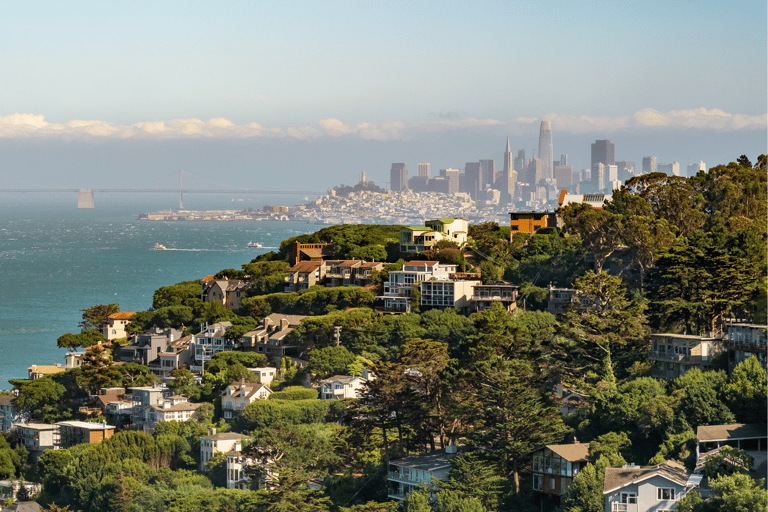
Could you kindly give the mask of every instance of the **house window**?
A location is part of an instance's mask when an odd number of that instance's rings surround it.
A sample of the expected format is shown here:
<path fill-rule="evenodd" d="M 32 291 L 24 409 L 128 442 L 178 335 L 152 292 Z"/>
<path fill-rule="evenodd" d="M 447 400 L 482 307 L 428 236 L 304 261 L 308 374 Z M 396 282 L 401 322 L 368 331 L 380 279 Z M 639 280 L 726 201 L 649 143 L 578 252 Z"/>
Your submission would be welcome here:
<path fill-rule="evenodd" d="M 636 493 L 621 493 L 620 496 L 620 501 L 621 503 L 630 504 L 636 504 L 637 502 L 637 497 Z"/>
<path fill-rule="evenodd" d="M 534 474 L 533 477 L 533 490 L 542 491 L 543 489 L 543 483 L 542 481 L 543 479 L 542 475 Z"/>
<path fill-rule="evenodd" d="M 675 500 L 675 488 L 657 488 L 657 500 Z"/>
<path fill-rule="evenodd" d="M 555 489 L 555 478 L 550 477 L 549 481 L 550 485 L 550 489 L 553 490 Z"/>

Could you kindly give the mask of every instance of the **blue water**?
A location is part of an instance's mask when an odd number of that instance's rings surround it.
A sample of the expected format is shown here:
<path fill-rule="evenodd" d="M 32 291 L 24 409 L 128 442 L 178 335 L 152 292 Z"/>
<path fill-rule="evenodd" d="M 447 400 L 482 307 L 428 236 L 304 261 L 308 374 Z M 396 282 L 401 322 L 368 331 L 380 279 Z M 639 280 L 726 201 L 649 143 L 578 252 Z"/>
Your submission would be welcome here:
<path fill-rule="evenodd" d="M 252 221 L 232 222 L 153 222 L 136 220 L 139 213 L 176 208 L 179 198 L 157 194 L 129 196 L 117 194 L 96 194 L 94 210 L 77 210 L 75 194 L 0 194 L 0 363 L 0 389 L 9 389 L 8 378 L 27 378 L 27 368 L 33 364 L 63 363 L 66 351 L 56 347 L 56 338 L 67 332 L 77 332 L 82 309 L 98 304 L 119 303 L 122 311 L 142 311 L 150 308 L 154 291 L 161 286 L 199 278 L 226 268 L 237 268 L 291 236 L 315 231 L 321 227 L 303 222 Z M 258 208 L 264 204 L 298 204 L 304 197 L 277 196 L 248 198 L 245 202 L 231 202 L 231 198 L 199 195 L 184 199 L 186 209 Z M 246 248 L 248 241 L 261 242 L 265 248 Z M 158 251 L 151 249 L 156 242 L 165 245 L 170 250 Z"/>

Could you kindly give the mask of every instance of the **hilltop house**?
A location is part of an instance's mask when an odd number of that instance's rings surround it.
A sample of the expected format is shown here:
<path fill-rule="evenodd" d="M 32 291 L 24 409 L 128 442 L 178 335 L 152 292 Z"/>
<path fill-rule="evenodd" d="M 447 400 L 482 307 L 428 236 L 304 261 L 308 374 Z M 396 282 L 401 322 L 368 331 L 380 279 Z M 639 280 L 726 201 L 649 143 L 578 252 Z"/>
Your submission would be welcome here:
<path fill-rule="evenodd" d="M 466 219 L 460 218 L 446 218 L 426 221 L 424 227 L 418 226 L 407 226 L 402 229 L 400 235 L 400 252 L 413 254 L 425 251 L 431 249 L 441 240 L 447 240 L 456 243 L 459 247 L 466 243 L 468 230 L 468 223 Z"/>
<path fill-rule="evenodd" d="M 215 428 L 209 428 L 209 435 L 201 438 L 200 445 L 200 462 L 201 468 L 217 453 L 227 453 L 234 450 L 238 451 L 242 449 L 242 442 L 251 438 L 242 434 L 231 432 L 217 433 Z"/>
<path fill-rule="evenodd" d="M 289 274 L 285 279 L 286 284 L 284 292 L 289 293 L 294 292 L 308 288 L 319 283 L 324 276 L 323 272 L 325 268 L 323 261 L 299 261 L 290 268 Z"/>
<path fill-rule="evenodd" d="M 320 393 L 319 397 L 322 399 L 332 399 L 359 398 L 364 385 L 369 380 L 364 377 L 358 376 L 350 376 L 336 375 L 320 381 Z"/>
<path fill-rule="evenodd" d="M 125 328 L 131 323 L 131 319 L 137 312 L 125 311 L 127 312 L 121 312 L 113 313 L 108 316 L 107 322 L 102 329 L 102 335 L 106 341 L 111 341 L 115 339 L 127 338 L 128 334 Z"/>
<path fill-rule="evenodd" d="M 224 279 L 218 280 L 209 278 L 212 276 L 208 276 L 201 281 L 202 286 L 201 299 L 205 302 L 219 302 L 228 309 L 234 310 L 239 309 L 245 290 L 251 285 L 245 281 Z"/>

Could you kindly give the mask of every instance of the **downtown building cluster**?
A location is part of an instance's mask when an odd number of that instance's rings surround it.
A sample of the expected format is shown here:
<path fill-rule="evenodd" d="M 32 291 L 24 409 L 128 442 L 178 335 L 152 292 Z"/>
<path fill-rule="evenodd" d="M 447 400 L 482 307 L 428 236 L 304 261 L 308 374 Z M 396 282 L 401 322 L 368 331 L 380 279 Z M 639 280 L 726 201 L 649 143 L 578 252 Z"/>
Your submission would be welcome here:
<path fill-rule="evenodd" d="M 528 157 L 525 149 L 518 150 L 515 157 L 508 137 L 501 167 L 497 170 L 495 159 L 485 159 L 465 163 L 463 172 L 457 168 L 440 169 L 435 177 L 431 176 L 430 162 L 418 162 L 418 174 L 410 178 L 407 163 L 393 163 L 390 170 L 390 191 L 433 192 L 447 194 L 465 193 L 479 204 L 492 205 L 513 205 L 518 208 L 543 209 L 554 207 L 562 189 L 574 194 L 609 194 L 635 175 L 661 172 L 674 176 L 694 176 L 700 171 L 706 171 L 706 165 L 701 161 L 690 164 L 683 171 L 679 163 L 658 163 L 655 156 L 644 157 L 640 168 L 632 160 L 616 160 L 615 144 L 608 140 L 597 140 L 591 144 L 591 166 L 575 171 L 566 154 L 562 154 L 558 160 L 554 159 L 552 128 L 550 121 L 541 121 L 537 152 Z"/>

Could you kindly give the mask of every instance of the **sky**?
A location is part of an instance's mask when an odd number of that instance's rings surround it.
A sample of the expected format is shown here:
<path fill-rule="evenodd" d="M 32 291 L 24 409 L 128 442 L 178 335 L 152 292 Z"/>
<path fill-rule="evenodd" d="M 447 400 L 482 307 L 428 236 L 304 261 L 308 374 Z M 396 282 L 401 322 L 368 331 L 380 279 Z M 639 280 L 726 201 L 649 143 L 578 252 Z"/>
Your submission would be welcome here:
<path fill-rule="evenodd" d="M 190 175 L 190 188 L 214 186 L 280 190 L 324 190 L 339 183 L 354 184 L 363 170 L 374 181 L 387 181 L 391 162 L 406 162 L 414 175 L 417 162 L 430 161 L 433 171 L 491 157 L 500 165 L 507 136 L 514 149 L 536 150 L 540 120 L 552 122 L 555 159 L 566 153 L 575 169 L 590 167 L 590 141 L 607 138 L 616 144 L 616 159 L 637 161 L 652 154 L 660 162 L 719 164 L 766 152 L 767 72 L 766 1 L 512 1 L 441 2 L 279 1 L 47 2 L 33 1 L 5 3 L 0 21 L 0 188 L 173 186 L 180 168 Z"/>

